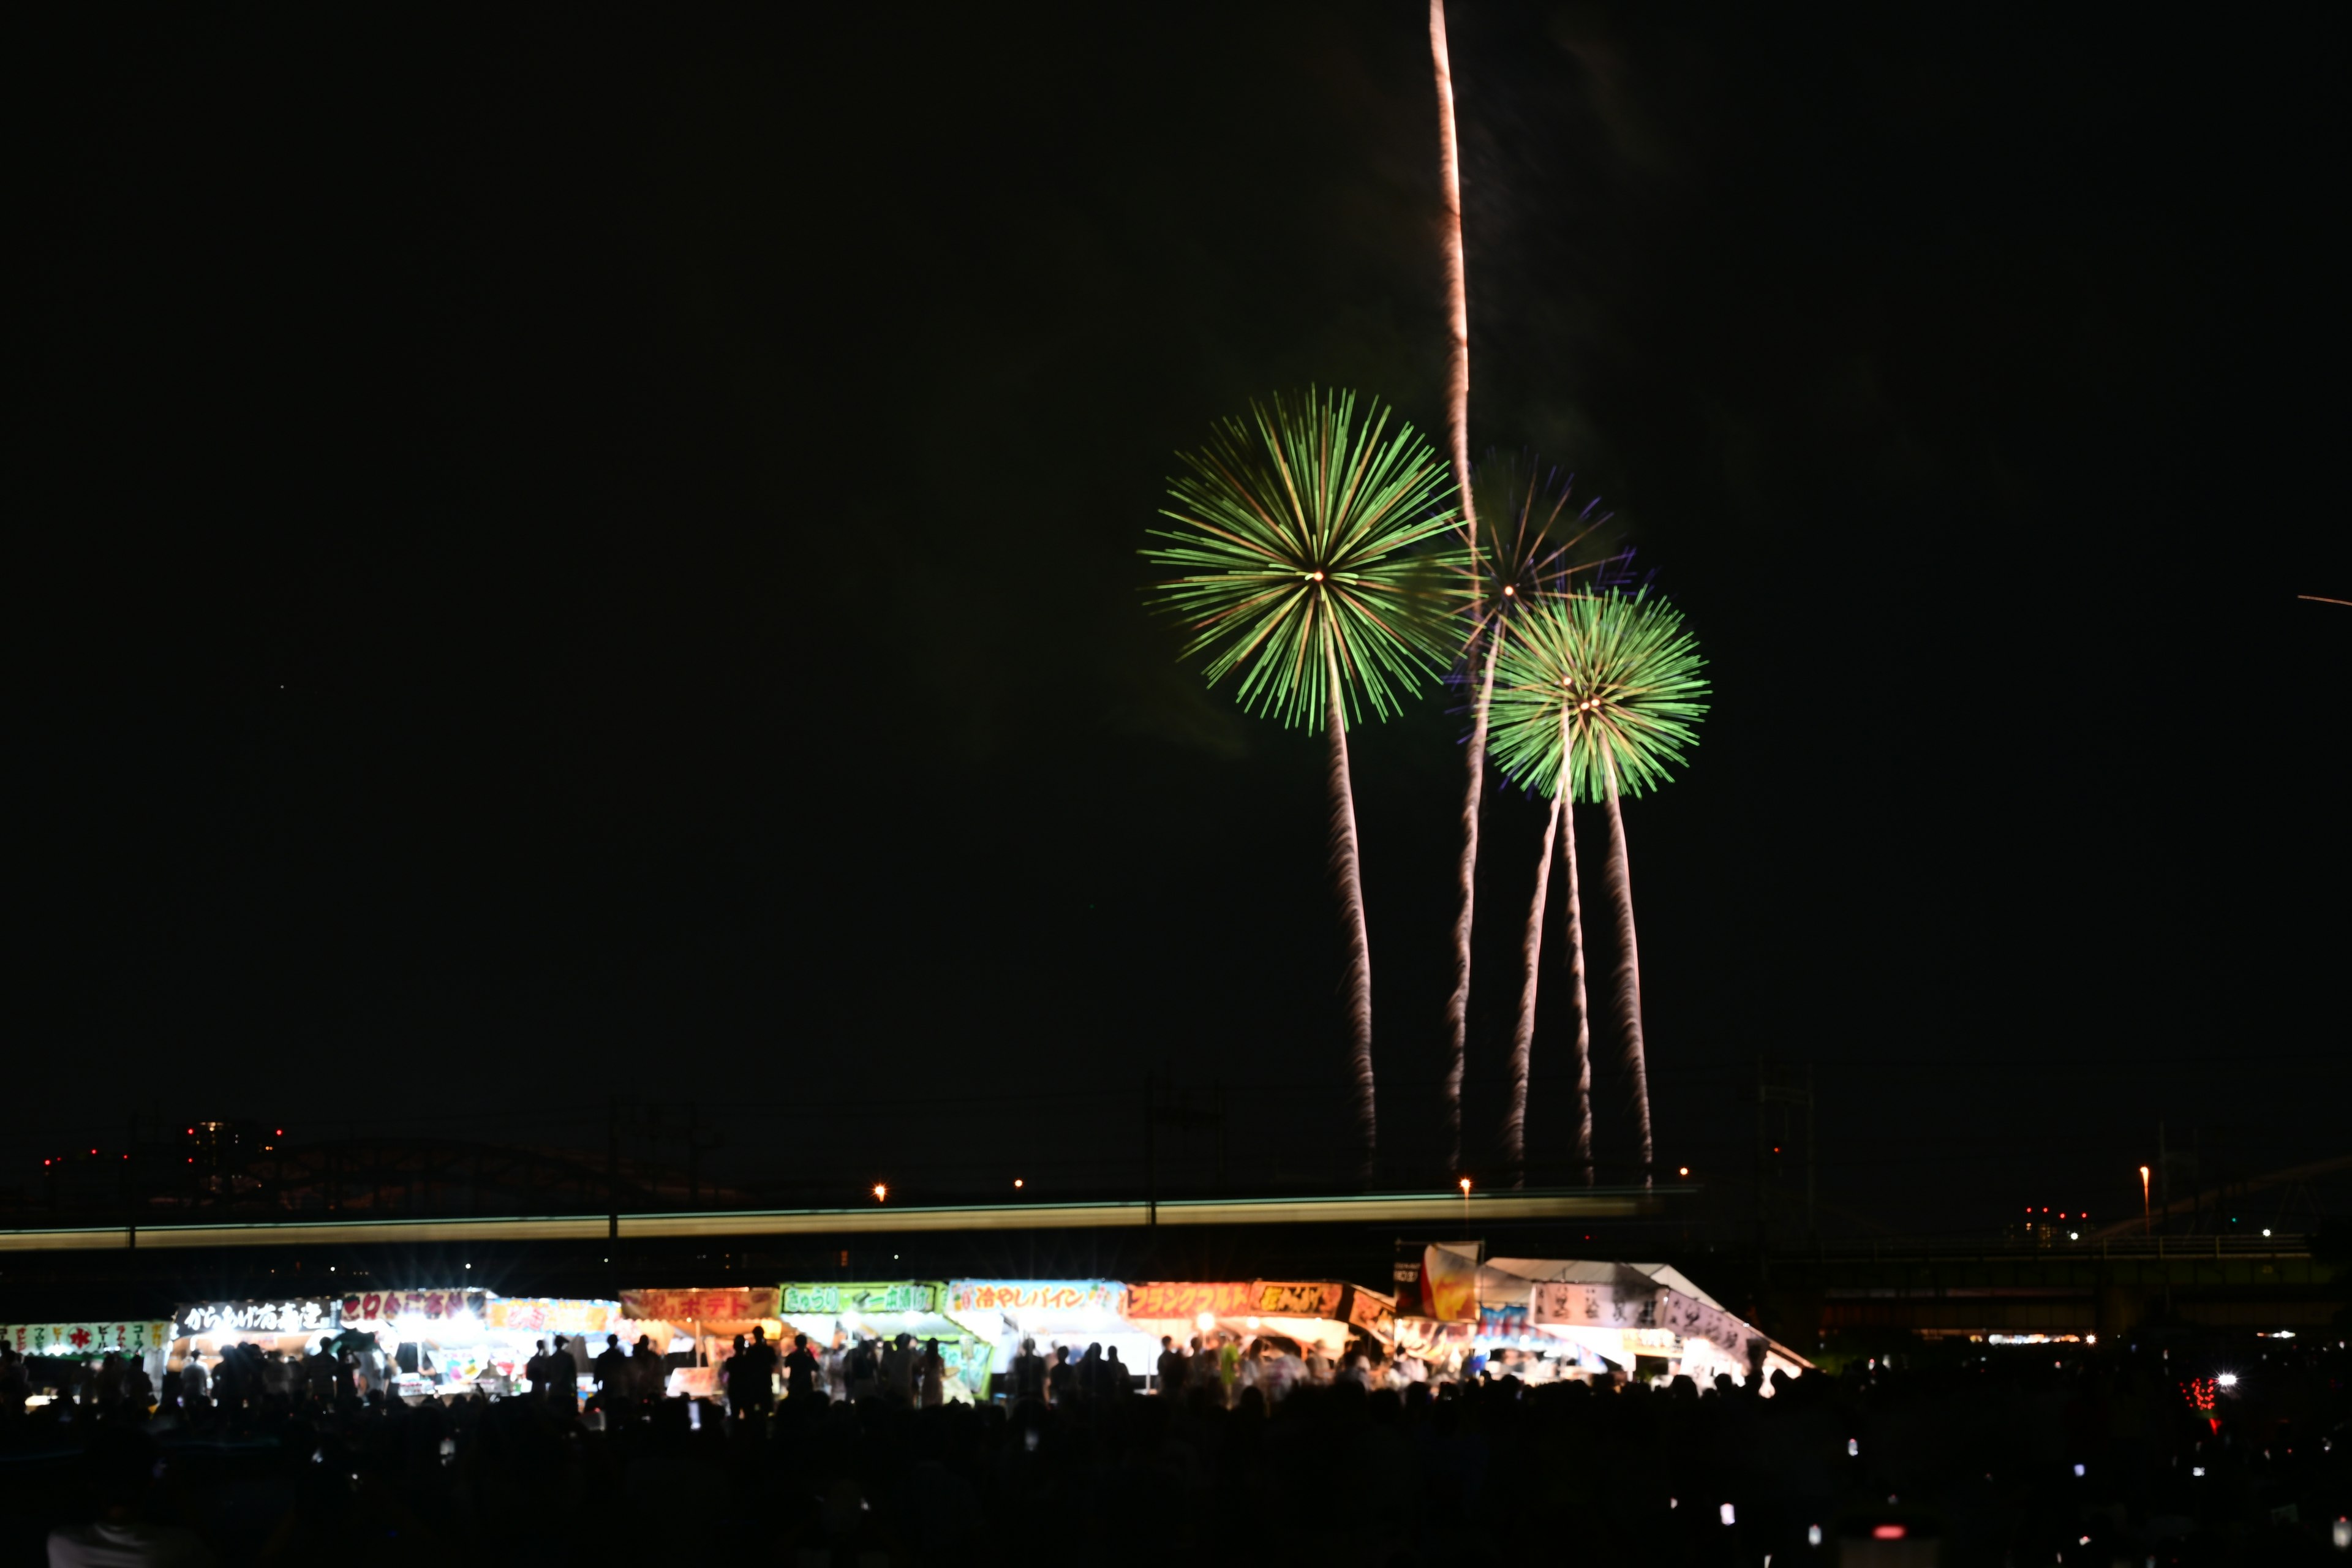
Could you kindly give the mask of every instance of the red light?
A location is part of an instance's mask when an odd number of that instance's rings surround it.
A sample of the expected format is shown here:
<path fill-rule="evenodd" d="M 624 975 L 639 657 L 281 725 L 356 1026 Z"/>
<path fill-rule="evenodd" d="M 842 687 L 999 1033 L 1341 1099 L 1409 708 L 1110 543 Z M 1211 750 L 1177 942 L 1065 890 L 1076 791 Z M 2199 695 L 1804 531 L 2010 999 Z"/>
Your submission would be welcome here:
<path fill-rule="evenodd" d="M 274 1135 L 278 1136 L 284 1136 L 283 1129 L 278 1129 Z"/>
<path fill-rule="evenodd" d="M 187 1133 L 192 1136 L 194 1132 L 194 1127 L 187 1128 Z"/>
<path fill-rule="evenodd" d="M 1872 1529 L 1872 1538 L 1877 1540 L 1899 1540 L 1906 1539 L 1907 1533 L 1906 1526 L 1899 1524 L 1880 1524 Z"/>

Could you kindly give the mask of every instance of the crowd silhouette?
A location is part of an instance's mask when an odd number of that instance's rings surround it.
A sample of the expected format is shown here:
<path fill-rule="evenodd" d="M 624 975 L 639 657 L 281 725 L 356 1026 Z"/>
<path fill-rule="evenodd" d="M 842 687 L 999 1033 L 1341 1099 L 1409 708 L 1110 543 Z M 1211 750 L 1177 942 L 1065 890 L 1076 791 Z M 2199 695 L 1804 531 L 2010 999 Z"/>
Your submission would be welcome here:
<path fill-rule="evenodd" d="M 664 1394 L 663 1356 L 609 1339 L 587 1365 L 595 1392 L 578 1400 L 575 1348 L 558 1339 L 534 1358 L 528 1388 L 406 1404 L 370 1377 L 364 1355 L 233 1356 L 152 1389 L 119 1357 L 68 1370 L 0 1354 L 0 1563 L 667 1563 L 712 1556 L 802 1565 L 1066 1562 L 1194 1563 L 1220 1554 L 1313 1551 L 1318 1561 L 1377 1563 L 1901 1562 L 1990 1564 L 2347 1561 L 2352 1495 L 2352 1358 L 2336 1340 L 2178 1340 L 2129 1346 L 1946 1347 L 1756 1384 L 1568 1380 L 1532 1384 L 1491 1365 L 1453 1383 L 1403 1382 L 1364 1357 L 1279 1379 L 1248 1344 L 1167 1342 L 1148 1374 L 1094 1347 L 1023 1345 L 983 1404 L 946 1396 L 952 1381 L 936 1342 L 772 1346 L 756 1333 L 721 1364 L 723 1397 L 705 1402 Z"/>

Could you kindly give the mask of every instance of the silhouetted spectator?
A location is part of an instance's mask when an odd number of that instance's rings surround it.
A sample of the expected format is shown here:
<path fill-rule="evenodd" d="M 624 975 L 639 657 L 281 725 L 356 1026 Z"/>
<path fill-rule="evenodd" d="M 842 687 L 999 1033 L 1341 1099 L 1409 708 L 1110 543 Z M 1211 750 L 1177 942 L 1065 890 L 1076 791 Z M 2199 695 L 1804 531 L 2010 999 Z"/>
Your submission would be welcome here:
<path fill-rule="evenodd" d="M 788 1400 L 801 1398 L 813 1393 L 819 1368 L 817 1359 L 809 1350 L 807 1337 L 804 1333 L 795 1333 L 793 1340 L 793 1348 L 786 1356 L 783 1363 L 787 1383 L 786 1392 Z"/>

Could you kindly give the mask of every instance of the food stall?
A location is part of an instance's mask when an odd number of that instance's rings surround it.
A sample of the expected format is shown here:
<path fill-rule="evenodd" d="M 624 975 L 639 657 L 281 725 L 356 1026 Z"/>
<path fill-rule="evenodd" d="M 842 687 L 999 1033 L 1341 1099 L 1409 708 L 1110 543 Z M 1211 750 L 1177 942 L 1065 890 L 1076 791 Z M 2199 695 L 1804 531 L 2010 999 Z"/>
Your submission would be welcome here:
<path fill-rule="evenodd" d="M 733 1337 L 761 1331 L 782 1355 L 795 1332 L 808 1332 L 814 1343 L 824 1343 L 813 1330 L 790 1324 L 780 1313 L 781 1289 L 774 1287 L 721 1287 L 718 1288 L 624 1289 L 620 1294 L 621 1311 L 665 1356 L 687 1355 L 686 1364 L 668 1367 L 664 1384 L 668 1394 L 701 1398 L 715 1397 L 722 1385 L 722 1364 L 731 1352 Z M 623 1335 L 624 1347 L 634 1349 L 635 1336 Z"/>
<path fill-rule="evenodd" d="M 36 1390 L 28 1404 L 48 1402 L 50 1388 L 65 1389 L 60 1373 L 41 1368 L 41 1363 L 96 1365 L 110 1352 L 127 1363 L 135 1362 L 145 1370 L 152 1384 L 160 1388 L 167 1365 L 172 1324 L 163 1321 L 89 1322 L 0 1325 L 0 1342 L 27 1360 L 27 1384 Z"/>
<path fill-rule="evenodd" d="M 291 1363 L 309 1355 L 341 1330 L 341 1297 L 327 1296 L 191 1303 L 176 1308 L 168 1352 L 168 1368 L 180 1372 L 193 1358 L 211 1375 L 216 1375 L 223 1354 L 234 1346 L 247 1346 L 263 1356 L 274 1351 Z M 381 1359 L 362 1370 L 373 1383 L 383 1376 Z"/>
<path fill-rule="evenodd" d="M 1194 1336 L 1229 1331 L 1244 1342 L 1263 1335 L 1281 1336 L 1296 1342 L 1301 1351 L 1317 1350 L 1336 1362 L 1343 1358 L 1358 1331 L 1384 1345 L 1394 1338 L 1394 1300 L 1346 1282 L 1256 1280 L 1209 1283 L 1162 1282 L 1129 1286 L 1123 1308 L 1124 1316 L 1150 1339 L 1155 1358 L 1160 1336 L 1168 1335 L 1183 1346 Z"/>
<path fill-rule="evenodd" d="M 1801 1370 L 1807 1363 L 1733 1315 L 1672 1266 L 1605 1260 L 1478 1259 L 1472 1246 L 1430 1246 L 1420 1273 L 1425 1316 L 1400 1325 L 1399 1346 L 1436 1363 L 1458 1367 L 1473 1352 L 1486 1354 L 1490 1371 L 1507 1371 L 1527 1381 L 1614 1374 L 1658 1380 L 1685 1373 L 1703 1383 L 1724 1372 L 1744 1381 L 1755 1356 L 1764 1373 Z"/>
<path fill-rule="evenodd" d="M 1051 1362 L 1055 1346 L 1070 1346 L 1074 1361 L 1090 1344 L 1100 1344 L 1107 1354 L 1115 1348 L 1129 1376 L 1149 1378 L 1156 1369 L 1160 1334 L 1128 1320 L 1120 1309 L 1127 1287 L 1108 1280 L 963 1280 L 949 1281 L 946 1313 L 967 1330 L 974 1342 L 971 1361 L 961 1380 L 979 1394 L 986 1394 L 989 1375 L 1007 1375 L 1024 1338 L 1034 1340 L 1038 1352 Z"/>
<path fill-rule="evenodd" d="M 919 1348 L 928 1340 L 937 1339 L 949 1373 L 948 1397 L 978 1400 L 985 1388 L 986 1363 L 991 1347 L 983 1346 L 976 1334 L 946 1312 L 949 1287 L 941 1281 L 892 1281 L 888 1282 L 788 1283 L 782 1288 L 781 1311 L 795 1331 L 807 1333 L 814 1347 L 832 1346 L 855 1338 L 877 1340 L 887 1345 L 900 1333 L 908 1334 Z"/>

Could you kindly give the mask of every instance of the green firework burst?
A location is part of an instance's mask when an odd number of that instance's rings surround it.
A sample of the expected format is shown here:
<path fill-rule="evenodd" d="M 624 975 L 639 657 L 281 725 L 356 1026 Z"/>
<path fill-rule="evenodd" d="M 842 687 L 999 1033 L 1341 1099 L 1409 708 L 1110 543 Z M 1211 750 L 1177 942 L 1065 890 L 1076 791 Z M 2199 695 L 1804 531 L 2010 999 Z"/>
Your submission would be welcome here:
<path fill-rule="evenodd" d="M 1206 654 L 1210 684 L 1237 670 L 1243 708 L 1316 730 L 1327 716 L 1326 671 L 1336 661 L 1349 714 L 1387 716 L 1426 680 L 1443 673 L 1458 633 L 1450 616 L 1461 594 L 1466 553 L 1444 544 L 1457 526 L 1446 467 L 1427 442 L 1373 400 L 1360 421 L 1354 393 L 1311 390 L 1301 398 L 1279 397 L 1216 426 L 1206 449 L 1181 457 L 1189 472 L 1171 479 L 1165 516 L 1180 527 L 1154 529 L 1146 558 L 1185 573 L 1155 590 L 1162 607 L 1183 621 L 1191 634 L 1185 655 Z"/>
<path fill-rule="evenodd" d="M 1514 783 L 1555 796 L 1559 791 L 1563 715 L 1568 719 L 1572 799 L 1591 803 L 1606 797 L 1602 753 L 1613 763 L 1621 793 L 1636 795 L 1664 784 L 1696 740 L 1696 727 L 1706 710 L 1708 689 L 1696 641 L 1672 605 L 1643 594 L 1602 593 L 1558 598 L 1518 618 L 1499 657 L 1488 743 L 1497 765 Z"/>

